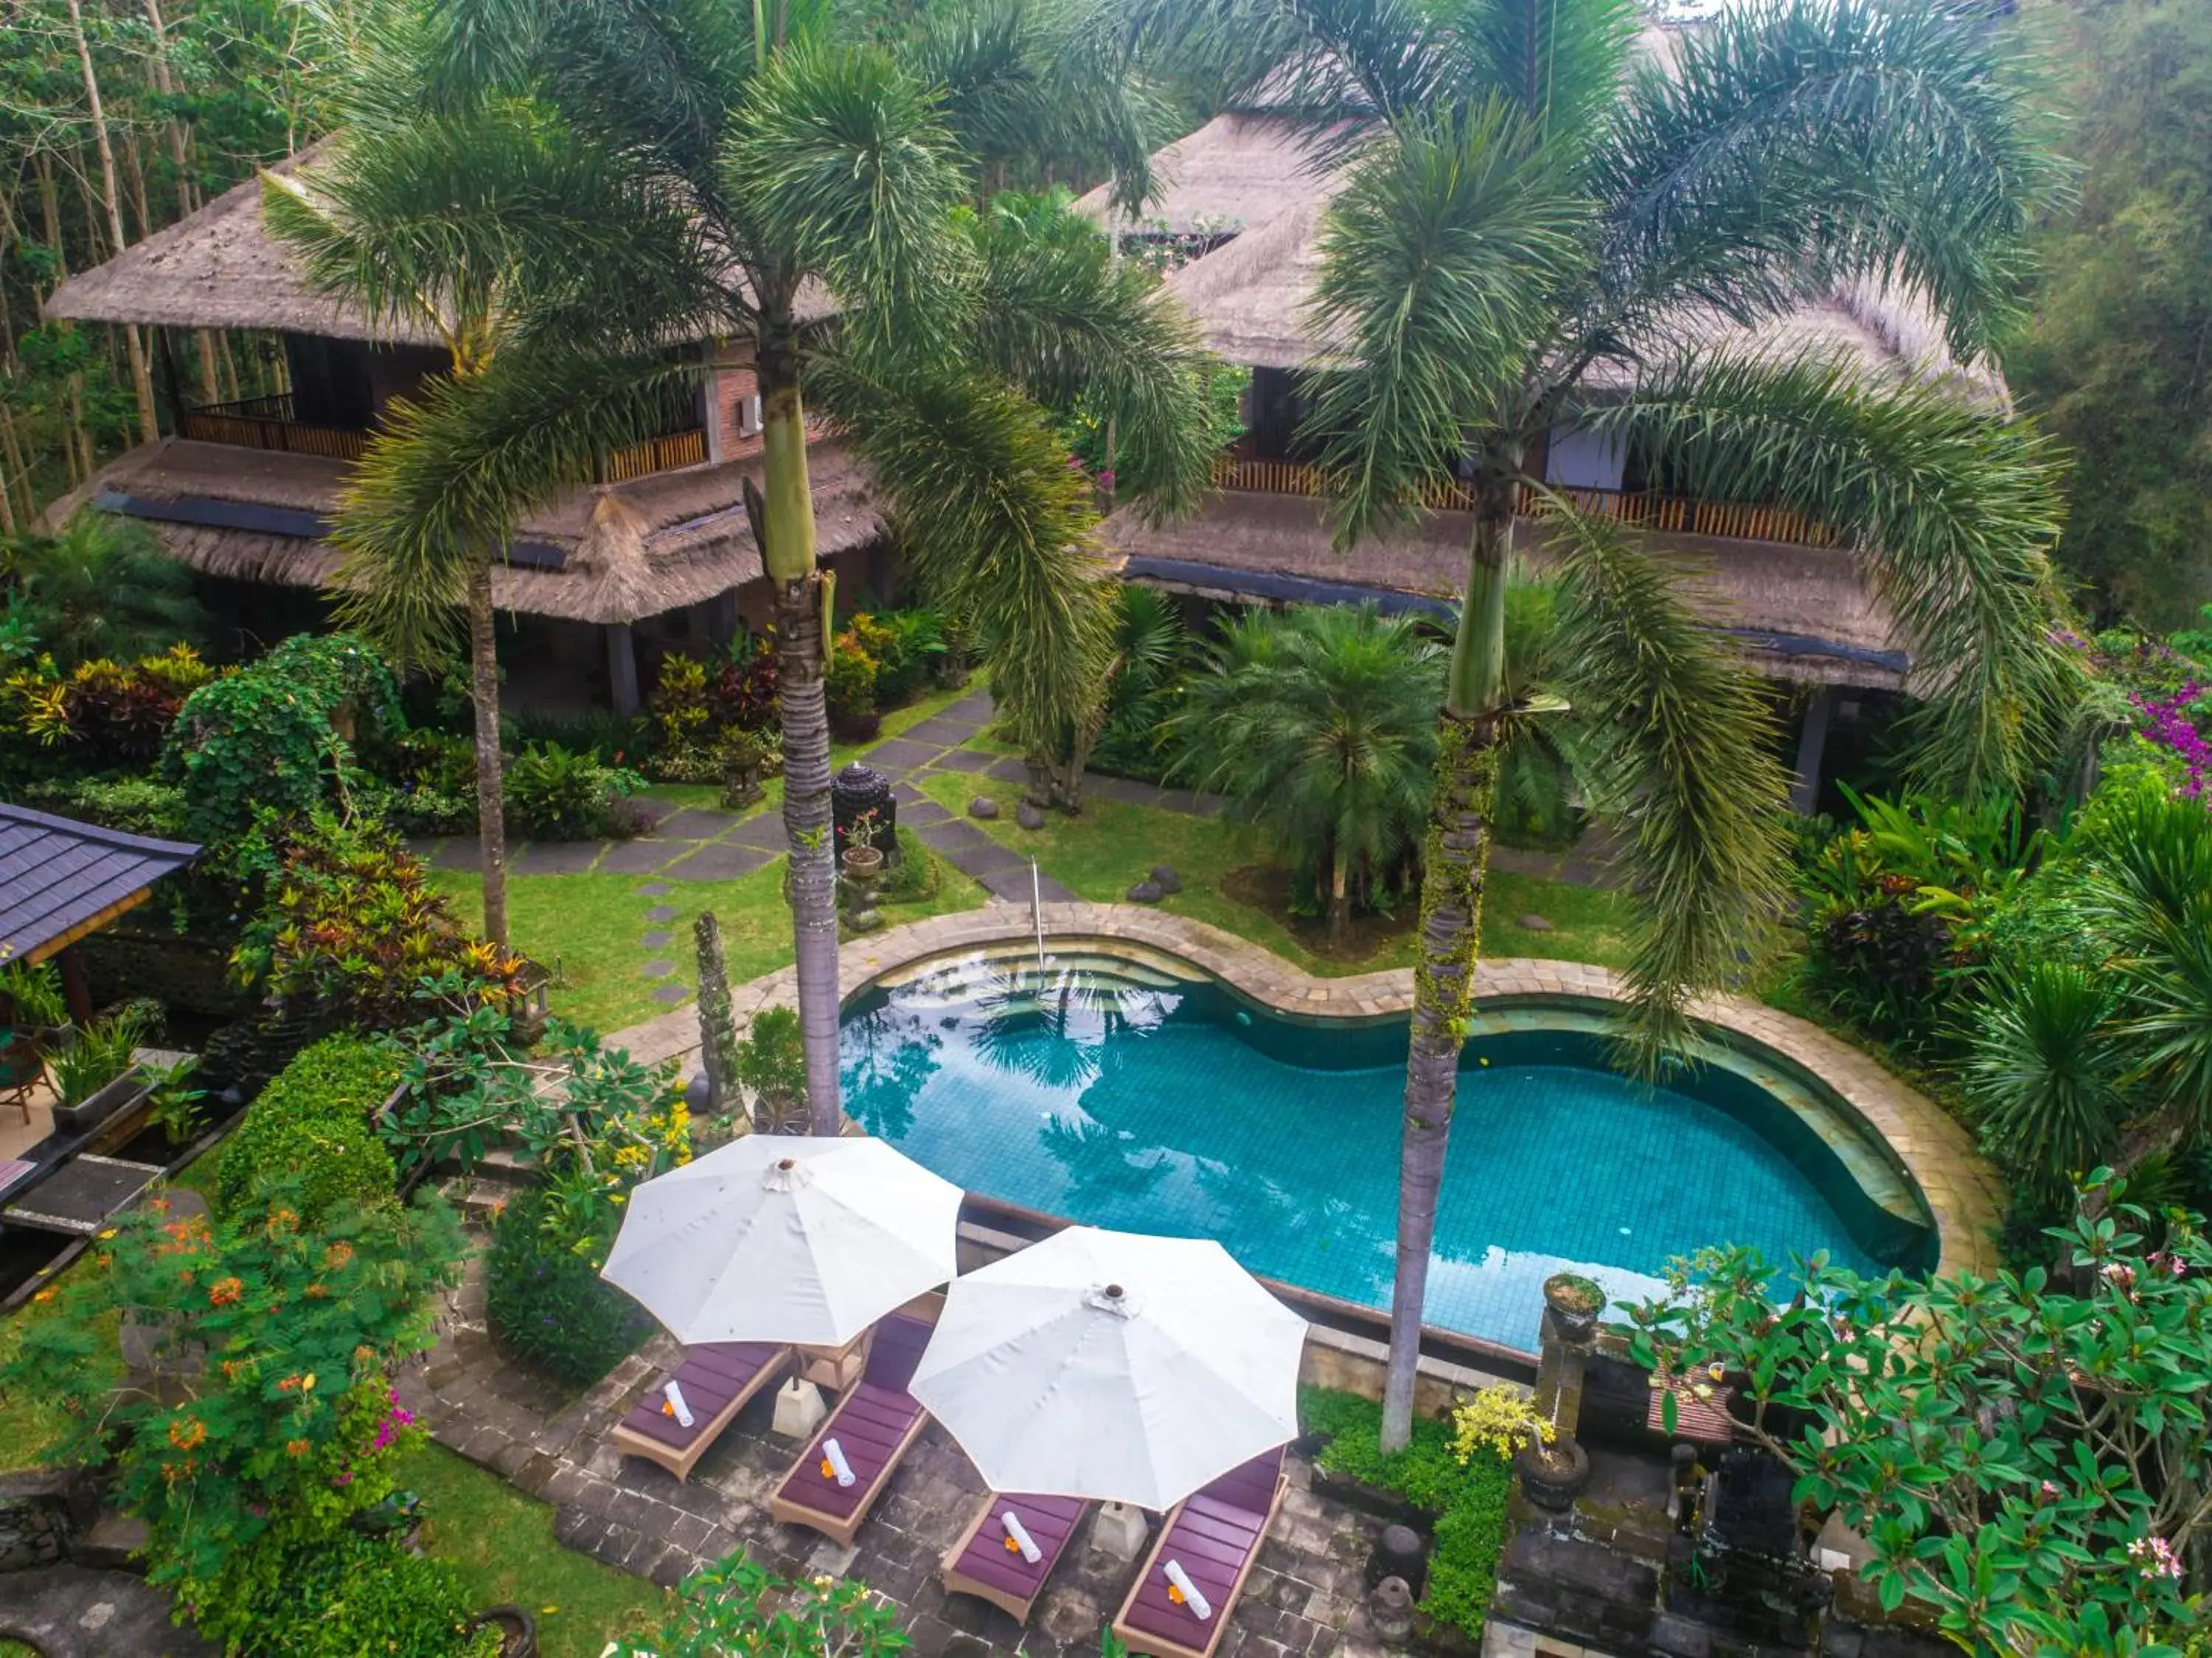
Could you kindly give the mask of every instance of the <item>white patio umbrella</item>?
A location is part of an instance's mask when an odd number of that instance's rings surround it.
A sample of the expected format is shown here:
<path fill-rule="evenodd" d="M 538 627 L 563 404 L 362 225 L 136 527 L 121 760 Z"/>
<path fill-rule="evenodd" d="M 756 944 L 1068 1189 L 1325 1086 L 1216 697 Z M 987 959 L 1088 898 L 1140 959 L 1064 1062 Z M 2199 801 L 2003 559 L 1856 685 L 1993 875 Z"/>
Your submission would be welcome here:
<path fill-rule="evenodd" d="M 994 1490 L 1103 1499 L 1164 1509 L 1219 1475 L 1296 1436 L 1296 1385 L 1306 1326 L 1211 1240 L 1170 1239 L 1077 1226 L 957 1280 L 909 1391 L 951 1433 Z"/>
<path fill-rule="evenodd" d="M 959 1189 L 875 1138 L 751 1135 L 639 1186 L 630 1195 L 624 1222 L 601 1275 L 631 1295 L 684 1344 L 755 1340 L 841 1347 L 884 1314 L 954 1277 Z"/>

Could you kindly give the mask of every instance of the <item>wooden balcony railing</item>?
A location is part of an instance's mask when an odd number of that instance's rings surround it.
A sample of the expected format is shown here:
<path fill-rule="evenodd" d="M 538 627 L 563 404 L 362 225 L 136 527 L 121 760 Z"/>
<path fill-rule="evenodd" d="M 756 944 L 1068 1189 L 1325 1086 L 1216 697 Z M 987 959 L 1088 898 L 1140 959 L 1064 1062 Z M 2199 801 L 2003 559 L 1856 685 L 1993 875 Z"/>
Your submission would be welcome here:
<path fill-rule="evenodd" d="M 188 439 L 231 446 L 349 460 L 360 459 L 372 434 L 367 431 L 332 428 L 301 423 L 293 418 L 293 400 L 289 393 L 184 410 L 179 420 L 179 436 Z M 611 454 L 598 482 L 619 484 L 656 472 L 704 463 L 708 458 L 705 430 L 695 428 L 659 436 Z"/>
<path fill-rule="evenodd" d="M 293 418 L 293 399 L 288 393 L 183 410 L 179 419 L 179 436 L 191 440 L 270 451 L 309 454 L 344 460 L 358 460 L 364 452 L 368 432 L 303 424 Z"/>
<path fill-rule="evenodd" d="M 1771 505 L 1704 501 L 1652 493 L 1554 485 L 1553 491 L 1583 513 L 1606 517 L 1640 528 L 1717 538 L 1763 540 L 1814 546 L 1833 545 L 1832 532 L 1798 512 Z M 1310 465 L 1279 460 L 1254 460 L 1224 456 L 1215 461 L 1214 486 L 1229 491 L 1319 497 L 1324 493 L 1320 470 Z M 1436 479 L 1423 487 L 1424 504 L 1435 510 L 1472 511 L 1475 505 L 1472 492 L 1455 480 Z M 1522 486 L 1516 512 L 1534 516 L 1541 511 L 1542 497 L 1534 486 Z"/>

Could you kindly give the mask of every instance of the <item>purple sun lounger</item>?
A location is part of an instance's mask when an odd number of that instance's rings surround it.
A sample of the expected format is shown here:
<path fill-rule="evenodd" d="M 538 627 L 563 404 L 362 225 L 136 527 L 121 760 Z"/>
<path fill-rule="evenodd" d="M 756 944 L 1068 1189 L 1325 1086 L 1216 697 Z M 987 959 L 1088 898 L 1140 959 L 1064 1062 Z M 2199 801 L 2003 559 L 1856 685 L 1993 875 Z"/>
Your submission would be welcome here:
<path fill-rule="evenodd" d="M 877 1325 L 866 1368 L 770 1498 L 770 1514 L 778 1521 L 811 1527 L 848 1546 L 927 1419 L 927 1414 L 906 1390 L 933 1332 L 930 1325 L 896 1314 Z M 843 1486 L 824 1473 L 823 1445 L 834 1438 L 855 1478 L 853 1485 Z"/>
<path fill-rule="evenodd" d="M 1132 1652 L 1156 1658 L 1212 1658 L 1287 1486 L 1279 1447 L 1224 1474 L 1170 1511 L 1140 1575 L 1132 1587 L 1111 1628 Z M 1191 1607 L 1170 1597 L 1165 1565 L 1176 1560 L 1210 1604 L 1211 1617 L 1201 1620 Z"/>
<path fill-rule="evenodd" d="M 667 1375 L 658 1380 L 611 1433 L 611 1442 L 624 1453 L 653 1461 L 683 1481 L 745 1403 L 783 1372 L 792 1355 L 790 1347 L 763 1343 L 702 1344 L 688 1348 L 673 1376 L 695 1420 L 690 1429 L 663 1410 Z"/>

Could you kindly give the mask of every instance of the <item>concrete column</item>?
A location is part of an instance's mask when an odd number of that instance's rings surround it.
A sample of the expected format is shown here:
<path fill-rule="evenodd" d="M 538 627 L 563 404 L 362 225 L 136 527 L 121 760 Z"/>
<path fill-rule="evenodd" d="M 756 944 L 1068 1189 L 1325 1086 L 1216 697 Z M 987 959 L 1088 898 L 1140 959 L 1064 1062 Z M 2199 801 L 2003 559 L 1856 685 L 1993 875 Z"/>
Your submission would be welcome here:
<path fill-rule="evenodd" d="M 629 624 L 605 624 L 611 700 L 616 713 L 627 716 L 638 713 L 641 704 L 639 680 L 632 630 Z"/>
<path fill-rule="evenodd" d="M 1820 795 L 1825 744 L 1837 698 L 1836 686 L 1825 684 L 1815 687 L 1807 704 L 1795 768 L 1796 775 L 1791 795 L 1791 808 L 1802 815 L 1811 815 L 1816 809 Z"/>

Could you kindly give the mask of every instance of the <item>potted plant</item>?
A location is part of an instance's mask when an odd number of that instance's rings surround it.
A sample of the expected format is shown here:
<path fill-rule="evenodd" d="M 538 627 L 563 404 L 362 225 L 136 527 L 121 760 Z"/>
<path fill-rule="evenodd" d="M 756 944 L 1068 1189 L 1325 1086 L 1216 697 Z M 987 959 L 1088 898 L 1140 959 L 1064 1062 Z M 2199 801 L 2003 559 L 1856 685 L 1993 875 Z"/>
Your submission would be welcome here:
<path fill-rule="evenodd" d="M 739 809 L 758 802 L 764 795 L 762 779 L 770 746 L 761 730 L 735 727 L 725 734 L 720 747 L 723 772 L 723 789 L 720 803 L 725 808 Z"/>
<path fill-rule="evenodd" d="M 1588 1453 L 1572 1437 L 1557 1436 L 1548 1442 L 1533 1438 L 1516 1453 L 1512 1466 L 1521 1479 L 1523 1494 L 1537 1507 L 1556 1512 L 1566 1510 L 1589 1484 L 1591 1471 Z"/>
<path fill-rule="evenodd" d="M 846 875 L 858 883 L 872 881 L 881 871 L 884 854 L 874 844 L 880 827 L 880 816 L 873 808 L 862 811 L 854 817 L 847 829 L 848 844 L 842 857 Z"/>
<path fill-rule="evenodd" d="M 1599 1317 L 1607 1301 L 1601 1285 L 1583 1275 L 1560 1272 L 1547 1279 L 1543 1285 L 1544 1301 L 1560 1339 L 1576 1343 L 1588 1340 L 1594 1332 Z"/>
<path fill-rule="evenodd" d="M 145 1098 L 152 1082 L 135 1062 L 136 1049 L 146 1033 L 146 1019 L 138 1009 L 128 1009 L 88 1022 L 51 1055 L 50 1068 L 57 1098 L 52 1114 L 57 1131 L 66 1133 L 82 1133 Z"/>
<path fill-rule="evenodd" d="M 513 1605 L 502 1605 L 491 1607 L 471 1620 L 466 1630 L 471 1634 L 485 1628 L 497 1629 L 501 1637 L 499 1658 L 537 1658 L 539 1649 L 533 1616 L 526 1608 Z"/>

